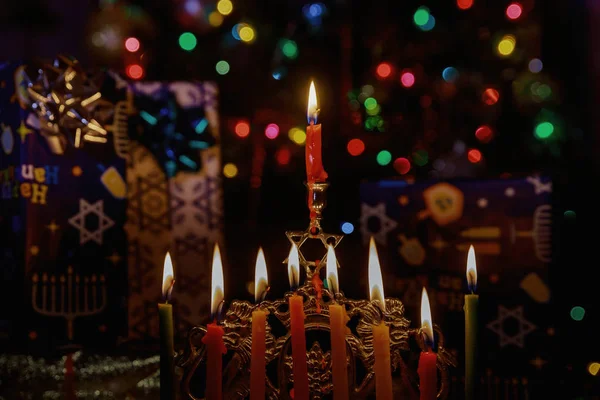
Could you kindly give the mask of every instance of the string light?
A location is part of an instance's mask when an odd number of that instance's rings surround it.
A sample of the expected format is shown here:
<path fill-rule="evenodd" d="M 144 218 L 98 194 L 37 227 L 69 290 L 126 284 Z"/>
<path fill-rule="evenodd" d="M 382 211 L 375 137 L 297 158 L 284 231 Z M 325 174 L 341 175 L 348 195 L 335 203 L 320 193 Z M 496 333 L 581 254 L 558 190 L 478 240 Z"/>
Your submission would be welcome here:
<path fill-rule="evenodd" d="M 402 72 L 400 80 L 402 85 L 407 88 L 409 88 L 413 86 L 415 82 L 415 77 L 413 73 L 408 70 L 406 70 Z"/>
<path fill-rule="evenodd" d="M 476 149 L 470 149 L 467 154 L 468 159 L 470 162 L 475 164 L 480 162 L 482 159 L 482 155 L 480 151 Z"/>
<path fill-rule="evenodd" d="M 493 105 L 497 103 L 500 97 L 499 93 L 496 89 L 490 88 L 488 88 L 483 92 L 482 97 L 482 101 L 487 105 Z"/>
<path fill-rule="evenodd" d="M 457 0 L 457 7 L 462 10 L 466 10 L 472 7 L 473 3 L 473 0 Z"/>
<path fill-rule="evenodd" d="M 553 124 L 550 122 L 546 121 L 540 123 L 535 127 L 534 134 L 538 139 L 546 139 L 550 137 L 554 132 L 555 129 Z"/>
<path fill-rule="evenodd" d="M 382 62 L 377 66 L 376 71 L 377 76 L 382 79 L 388 78 L 392 73 L 392 65 L 386 62 Z"/>
<path fill-rule="evenodd" d="M 247 122 L 243 121 L 239 121 L 235 126 L 234 130 L 237 136 L 241 138 L 244 138 L 250 135 L 250 126 Z"/>
<path fill-rule="evenodd" d="M 347 145 L 347 150 L 350 155 L 354 156 L 358 156 L 362 154 L 363 153 L 365 149 L 365 145 L 363 141 L 360 139 L 356 138 L 350 140 Z"/>
<path fill-rule="evenodd" d="M 226 75 L 230 70 L 230 66 L 228 62 L 224 60 L 220 60 L 222 61 L 217 62 L 215 68 L 218 74 L 221 75 Z"/>
<path fill-rule="evenodd" d="M 390 152 L 386 150 L 383 150 L 378 153 L 376 157 L 377 163 L 381 166 L 385 166 L 389 164 L 391 162 L 392 156 Z"/>
<path fill-rule="evenodd" d="M 238 173 L 238 169 L 236 165 L 232 163 L 228 163 L 224 165 L 223 169 L 223 173 L 225 177 L 230 178 L 234 178 Z"/>
<path fill-rule="evenodd" d="M 514 50 L 516 46 L 516 38 L 512 35 L 505 35 L 500 41 L 498 44 L 497 48 L 498 52 L 501 56 L 508 56 L 513 53 Z"/>
<path fill-rule="evenodd" d="M 136 80 L 142 78 L 144 74 L 144 70 L 142 66 L 138 64 L 131 64 L 126 67 L 126 74 L 131 78 Z"/>
<path fill-rule="evenodd" d="M 229 0 L 220 0 L 217 4 L 217 8 L 218 12 L 225 16 L 230 15 L 233 10 L 233 3 Z"/>
<path fill-rule="evenodd" d="M 241 40 L 242 41 L 246 43 L 250 43 L 254 41 L 255 37 L 255 32 L 253 28 L 249 25 L 245 24 L 247 25 L 242 26 L 239 31 L 238 34 Z"/>
<path fill-rule="evenodd" d="M 491 141 L 493 137 L 493 131 L 490 127 L 486 125 L 481 125 L 483 126 L 478 127 L 475 133 L 476 138 L 481 142 L 483 143 L 487 143 Z"/>
<path fill-rule="evenodd" d="M 265 136 L 270 139 L 274 139 L 278 137 L 279 133 L 280 130 L 278 125 L 274 123 L 270 123 L 272 124 L 268 124 L 265 130 Z"/>
<path fill-rule="evenodd" d="M 590 375 L 595 376 L 597 376 L 600 371 L 600 363 L 596 362 L 591 362 L 593 363 L 589 363 L 587 369 Z"/>
<path fill-rule="evenodd" d="M 133 53 L 139 50 L 140 46 L 140 43 L 138 39 L 134 37 L 128 37 L 125 42 L 125 46 L 126 50 Z"/>
<path fill-rule="evenodd" d="M 179 44 L 182 49 L 187 51 L 191 51 L 196 47 L 197 43 L 197 39 L 195 35 L 193 33 L 189 32 L 185 32 L 180 35 L 179 40 Z"/>
<path fill-rule="evenodd" d="M 522 14 L 523 9 L 522 8 L 521 4 L 517 3 L 512 3 L 507 7 L 506 12 L 506 16 L 511 20 L 515 20 L 519 18 Z"/>
<path fill-rule="evenodd" d="M 571 309 L 570 314 L 571 318 L 576 321 L 582 321 L 585 315 L 585 309 L 580 306 L 576 306 Z"/>
<path fill-rule="evenodd" d="M 459 77 L 459 73 L 457 69 L 453 67 L 448 67 L 443 70 L 442 75 L 443 78 L 446 82 L 453 83 L 457 81 Z"/>
<path fill-rule="evenodd" d="M 405 158 L 401 157 L 396 159 L 393 164 L 394 168 L 399 174 L 403 175 L 409 172 L 411 168 L 411 164 L 409 160 Z"/>
<path fill-rule="evenodd" d="M 298 47 L 295 41 L 286 39 L 286 40 L 281 41 L 280 45 L 281 49 L 282 52 L 284 56 L 292 60 L 297 58 L 298 56 Z"/>
<path fill-rule="evenodd" d="M 428 22 L 431 16 L 431 15 L 427 7 L 422 6 L 418 8 L 415 12 L 413 16 L 413 20 L 416 25 L 421 28 L 425 26 Z"/>
<path fill-rule="evenodd" d="M 341 224 L 341 229 L 344 234 L 351 234 L 354 230 L 354 226 L 352 223 L 348 222 L 345 222 Z"/>

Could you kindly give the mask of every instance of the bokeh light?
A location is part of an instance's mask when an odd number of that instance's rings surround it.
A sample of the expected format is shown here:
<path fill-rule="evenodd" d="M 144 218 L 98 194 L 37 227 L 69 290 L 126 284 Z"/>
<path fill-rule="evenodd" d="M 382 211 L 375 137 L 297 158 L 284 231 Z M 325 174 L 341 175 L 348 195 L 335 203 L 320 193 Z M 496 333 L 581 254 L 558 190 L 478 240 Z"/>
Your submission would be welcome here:
<path fill-rule="evenodd" d="M 278 137 L 279 133 L 280 130 L 278 125 L 274 123 L 268 124 L 265 130 L 265 136 L 270 139 L 274 139 Z"/>
<path fill-rule="evenodd" d="M 223 15 L 230 15 L 233 10 L 233 3 L 229 0 L 219 0 L 217 4 L 217 10 Z"/>
<path fill-rule="evenodd" d="M 237 136 L 241 138 L 244 138 L 250 135 L 250 126 L 248 122 L 244 121 L 240 121 L 236 123 L 234 130 Z"/>
<path fill-rule="evenodd" d="M 253 28 L 249 25 L 246 24 L 240 28 L 238 34 L 240 38 L 240 40 L 246 43 L 251 43 L 255 38 L 255 32 Z"/>
<path fill-rule="evenodd" d="M 497 103 L 500 97 L 500 96 L 499 92 L 495 89 L 491 88 L 488 88 L 483 92 L 482 97 L 482 101 L 487 105 L 493 105 Z"/>
<path fill-rule="evenodd" d="M 376 71 L 377 76 L 382 79 L 389 78 L 392 73 L 392 65 L 386 62 L 382 62 L 377 66 Z"/>
<path fill-rule="evenodd" d="M 477 149 L 470 149 L 467 154 L 468 160 L 472 163 L 478 163 L 482 160 L 482 156 L 481 152 Z"/>
<path fill-rule="evenodd" d="M 280 66 L 276 68 L 273 70 L 272 75 L 275 80 L 279 80 L 283 79 L 286 75 L 287 74 L 287 70 L 284 66 Z"/>
<path fill-rule="evenodd" d="M 447 82 L 451 83 L 455 83 L 458 79 L 459 77 L 459 73 L 457 69 L 453 67 L 448 67 L 443 70 L 442 75 L 443 79 Z"/>
<path fill-rule="evenodd" d="M 516 40 L 515 36 L 511 35 L 506 35 L 502 37 L 497 46 L 497 50 L 500 55 L 503 56 L 508 56 L 512 54 L 515 49 L 516 45 Z"/>
<path fill-rule="evenodd" d="M 371 97 L 370 97 L 365 100 L 364 105 L 367 110 L 374 110 L 377 106 L 378 104 L 376 99 Z"/>
<path fill-rule="evenodd" d="M 486 125 L 482 125 L 476 129 L 475 135 L 478 140 L 483 143 L 487 143 L 491 141 L 493 138 L 493 131 L 490 127 Z"/>
<path fill-rule="evenodd" d="M 140 48 L 140 42 L 137 38 L 133 37 L 128 37 L 125 42 L 125 46 L 126 50 L 133 53 L 134 52 L 138 51 Z"/>
<path fill-rule="evenodd" d="M 341 229 L 344 234 L 351 234 L 354 230 L 354 226 L 352 223 L 348 222 L 345 222 L 341 224 Z"/>
<path fill-rule="evenodd" d="M 522 14 L 523 9 L 521 4 L 517 3 L 512 3 L 507 7 L 506 12 L 506 16 L 511 20 L 515 20 L 519 18 Z"/>
<path fill-rule="evenodd" d="M 406 70 L 402 72 L 400 80 L 402 85 L 407 88 L 409 88 L 413 86 L 415 82 L 415 77 L 413 73 L 408 70 Z"/>
<path fill-rule="evenodd" d="M 305 143 L 306 139 L 306 133 L 300 128 L 296 127 L 289 129 L 288 135 L 289 139 L 298 145 L 302 145 Z"/>
<path fill-rule="evenodd" d="M 217 62 L 215 68 L 218 74 L 221 75 L 226 75 L 230 70 L 230 66 L 228 62 L 224 60 L 222 60 Z"/>
<path fill-rule="evenodd" d="M 138 64 L 131 64 L 126 67 L 126 75 L 133 79 L 138 79 L 142 78 L 144 74 L 144 70 L 142 66 Z"/>
<path fill-rule="evenodd" d="M 462 10 L 466 10 L 472 7 L 473 3 L 473 0 L 457 0 L 457 7 Z"/>
<path fill-rule="evenodd" d="M 276 153 L 276 160 L 278 164 L 283 165 L 287 165 L 290 163 L 291 157 L 291 153 L 290 149 L 286 147 L 281 147 Z"/>
<path fill-rule="evenodd" d="M 376 159 L 378 164 L 382 166 L 386 166 L 387 165 L 391 162 L 392 158 L 392 156 L 390 152 L 386 150 L 382 150 L 377 154 Z"/>
<path fill-rule="evenodd" d="M 427 151 L 423 149 L 419 149 L 412 154 L 413 163 L 417 165 L 418 166 L 423 166 L 427 164 L 429 160 L 429 155 Z"/>
<path fill-rule="evenodd" d="M 415 24 L 419 27 L 421 27 L 425 26 L 428 22 L 431 16 L 431 15 L 427 7 L 422 6 L 418 8 L 415 12 L 413 16 L 413 20 Z"/>
<path fill-rule="evenodd" d="M 222 15 L 216 11 L 214 11 L 209 14 L 208 18 L 209 24 L 213 27 L 218 27 L 222 25 L 224 19 Z"/>
<path fill-rule="evenodd" d="M 347 145 L 347 150 L 350 155 L 354 156 L 358 156 L 362 154 L 363 153 L 365 149 L 365 145 L 363 141 L 360 139 L 356 138 L 350 140 Z"/>
<path fill-rule="evenodd" d="M 590 364 L 589 362 L 587 369 L 590 375 L 591 374 L 593 376 L 597 376 L 600 371 L 600 363 L 596 362 L 591 362 Z"/>
<path fill-rule="evenodd" d="M 197 39 L 195 35 L 193 33 L 189 32 L 185 32 L 180 35 L 179 40 L 179 44 L 182 49 L 188 51 L 192 51 L 197 45 Z"/>
<path fill-rule="evenodd" d="M 432 15 L 430 15 L 428 20 L 426 24 L 422 26 L 420 26 L 420 29 L 424 31 L 431 31 L 435 26 L 436 21 L 434 16 Z"/>
<path fill-rule="evenodd" d="M 535 137 L 539 139 L 546 139 L 550 137 L 554 132 L 554 125 L 550 122 L 546 121 L 540 123 L 536 125 L 534 132 Z"/>
<path fill-rule="evenodd" d="M 581 321 L 584 319 L 585 313 L 585 309 L 580 306 L 576 306 L 571 309 L 570 314 L 571 318 L 576 321 Z"/>
<path fill-rule="evenodd" d="M 542 71 L 543 67 L 543 64 L 541 60 L 537 58 L 534 58 L 529 62 L 528 67 L 531 73 L 538 73 Z"/>
<path fill-rule="evenodd" d="M 201 12 L 202 8 L 201 4 L 200 4 L 199 0 L 186 0 L 184 4 L 184 10 L 189 14 L 195 16 L 199 14 Z"/>
<path fill-rule="evenodd" d="M 574 221 L 576 218 L 576 214 L 575 212 L 571 210 L 568 210 L 564 212 L 564 217 L 567 221 L 568 220 Z"/>
<path fill-rule="evenodd" d="M 223 173 L 225 177 L 230 178 L 234 178 L 238 173 L 238 169 L 236 165 L 232 163 L 228 163 L 224 165 L 223 169 Z"/>
<path fill-rule="evenodd" d="M 411 164 L 409 160 L 406 158 L 401 157 L 396 159 L 393 164 L 394 169 L 400 174 L 403 175 L 409 172 L 411 168 Z"/>
<path fill-rule="evenodd" d="M 284 39 L 279 42 L 279 45 L 284 56 L 292 60 L 297 58 L 298 56 L 298 47 L 296 42 L 292 40 L 286 39 Z"/>

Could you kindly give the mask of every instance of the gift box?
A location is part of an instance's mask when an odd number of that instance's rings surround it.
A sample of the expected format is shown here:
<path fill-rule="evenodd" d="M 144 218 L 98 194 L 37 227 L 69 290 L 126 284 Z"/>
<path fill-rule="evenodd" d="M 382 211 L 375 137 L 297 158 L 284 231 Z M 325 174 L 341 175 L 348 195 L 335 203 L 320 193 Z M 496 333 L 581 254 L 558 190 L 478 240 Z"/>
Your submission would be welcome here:
<path fill-rule="evenodd" d="M 0 250 L 5 286 L 0 298 L 12 307 L 2 307 L 0 330 L 4 343 L 18 343 L 29 351 L 53 349 L 68 344 L 110 345 L 128 338 L 157 337 L 157 304 L 160 299 L 163 262 L 167 250 L 172 253 L 177 281 L 175 308 L 179 326 L 187 326 L 199 322 L 204 301 L 196 295 L 202 291 L 213 243 L 220 238 L 222 216 L 216 85 L 209 82 L 127 82 L 111 71 L 86 71 L 74 60 L 62 57 L 50 62 L 33 63 L 5 63 L 0 66 L 0 115 L 1 131 L 0 183 L 1 187 L 0 230 L 3 239 Z"/>
<path fill-rule="evenodd" d="M 552 184 L 547 177 L 532 176 L 522 179 L 437 181 L 425 182 L 386 181 L 361 185 L 361 234 L 364 244 L 372 236 L 378 245 L 384 271 L 387 291 L 402 300 L 409 315 L 419 316 L 422 286 L 428 289 L 434 323 L 440 326 L 445 338 L 445 347 L 453 350 L 459 361 L 453 390 L 462 391 L 461 376 L 464 372 L 464 295 L 468 293 L 466 275 L 467 253 L 471 244 L 475 248 L 478 275 L 477 292 L 480 296 L 479 319 L 479 369 L 483 382 L 479 398 L 492 398 L 496 395 L 529 395 L 537 378 L 543 383 L 544 369 L 550 358 L 554 331 L 548 281 L 548 265 L 552 259 L 552 210 L 550 202 Z M 461 392 L 453 393 L 461 399 Z"/>

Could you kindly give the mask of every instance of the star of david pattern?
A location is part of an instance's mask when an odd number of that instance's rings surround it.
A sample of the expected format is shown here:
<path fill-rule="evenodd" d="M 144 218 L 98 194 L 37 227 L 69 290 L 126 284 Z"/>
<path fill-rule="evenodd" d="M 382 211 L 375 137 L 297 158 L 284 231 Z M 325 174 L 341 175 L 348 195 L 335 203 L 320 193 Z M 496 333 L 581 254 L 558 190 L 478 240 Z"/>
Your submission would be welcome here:
<path fill-rule="evenodd" d="M 311 279 L 313 275 L 326 265 L 327 253 L 327 248 L 330 243 L 335 249 L 344 236 L 343 235 L 331 234 L 325 233 L 321 231 L 317 234 L 311 234 L 309 230 L 305 231 L 287 231 L 286 235 L 291 245 L 296 244 L 298 251 L 300 266 L 305 269 L 307 275 L 307 279 Z M 320 240 L 324 248 L 324 254 L 318 264 L 315 261 L 306 259 L 302 251 L 302 246 L 308 239 L 313 240 Z M 287 265 L 288 257 L 282 262 Z"/>
<path fill-rule="evenodd" d="M 103 200 L 99 200 L 92 204 L 88 203 L 85 199 L 80 199 L 79 206 L 79 212 L 68 220 L 69 224 L 79 230 L 80 238 L 80 246 L 91 240 L 100 245 L 103 243 L 103 232 L 113 226 L 114 222 L 104 214 L 103 207 Z M 98 220 L 98 225 L 95 229 L 91 230 L 87 228 L 86 220 L 86 216 L 91 214 L 96 215 Z"/>
<path fill-rule="evenodd" d="M 204 225 L 211 231 L 219 228 L 222 220 L 220 179 L 217 177 L 205 176 L 203 179 L 195 180 L 193 185 L 188 183 L 174 182 L 171 186 L 171 204 L 174 224 L 182 223 L 185 218 L 190 215 L 197 220 L 199 224 Z"/>
<path fill-rule="evenodd" d="M 487 326 L 490 330 L 497 334 L 499 338 L 499 344 L 501 348 L 511 344 L 521 348 L 524 348 L 525 336 L 535 330 L 536 326 L 525 319 L 523 312 L 523 306 L 519 306 L 511 310 L 499 304 L 498 311 L 498 318 L 490 322 Z M 514 335 L 507 334 L 504 329 L 504 321 L 510 318 L 513 318 L 517 320 L 518 324 L 518 332 Z"/>
<path fill-rule="evenodd" d="M 180 257 L 189 253 L 193 253 L 197 255 L 201 255 L 205 254 L 208 250 L 208 242 L 207 238 L 198 237 L 189 231 L 185 236 L 179 237 L 174 237 L 174 243 L 176 252 Z"/>
<path fill-rule="evenodd" d="M 153 171 L 145 176 L 139 175 L 135 178 L 133 185 L 130 185 L 128 209 L 128 217 L 130 221 L 138 224 L 140 229 L 145 230 L 149 230 L 155 233 L 169 229 L 169 211 L 166 192 L 167 188 L 167 184 L 162 174 L 158 171 Z"/>
<path fill-rule="evenodd" d="M 128 266 L 130 279 L 129 280 L 130 294 L 142 294 L 144 289 L 154 286 L 158 286 L 160 277 L 153 273 L 155 270 L 155 264 L 151 256 L 153 251 L 149 245 L 141 244 L 138 240 L 134 239 L 129 241 L 128 252 L 130 261 Z"/>
<path fill-rule="evenodd" d="M 374 206 L 370 206 L 369 204 L 363 203 L 361 206 L 361 215 L 360 219 L 362 239 L 364 244 L 368 244 L 371 236 L 373 237 L 378 244 L 387 245 L 387 235 L 397 227 L 397 223 L 386 215 L 386 203 L 380 203 Z M 369 218 L 377 218 L 380 226 L 378 231 L 372 231 L 369 227 Z"/>

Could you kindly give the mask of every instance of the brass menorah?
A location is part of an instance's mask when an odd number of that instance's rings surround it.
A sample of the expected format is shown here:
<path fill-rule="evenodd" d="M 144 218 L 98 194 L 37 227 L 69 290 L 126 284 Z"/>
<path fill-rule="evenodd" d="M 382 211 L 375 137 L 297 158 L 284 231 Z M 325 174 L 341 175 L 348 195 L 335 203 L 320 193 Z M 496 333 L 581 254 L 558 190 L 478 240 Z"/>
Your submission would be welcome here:
<path fill-rule="evenodd" d="M 106 306 L 106 288 L 104 275 L 92 275 L 83 277 L 83 285 L 80 275 L 73 273 L 73 268 L 69 265 L 66 276 L 62 273 L 57 280 L 56 275 L 42 274 L 41 279 L 37 273 L 32 276 L 32 305 L 34 310 L 42 315 L 53 317 L 64 317 L 67 323 L 67 334 L 69 340 L 73 340 L 73 322 L 76 318 L 94 315 L 103 311 Z M 41 299 L 38 299 L 38 288 L 41 284 Z M 60 292 L 58 299 L 60 304 L 57 305 L 57 288 Z M 48 287 L 50 291 L 49 304 L 48 303 Z M 79 297 L 82 290 L 84 297 Z M 90 302 L 90 288 L 91 290 L 91 305 Z M 100 301 L 98 294 L 100 289 Z"/>

